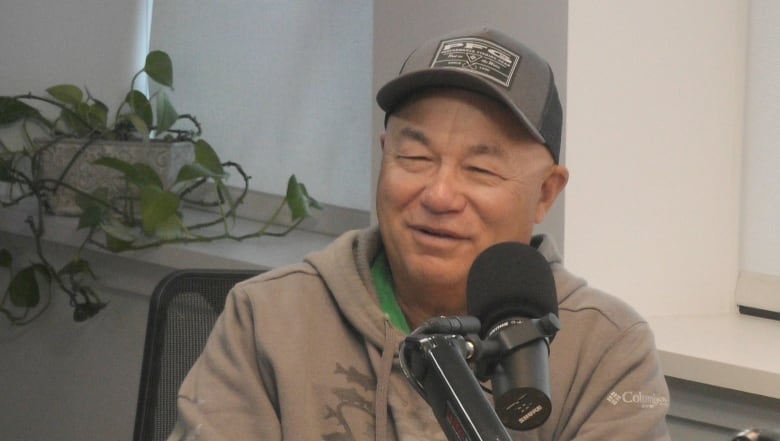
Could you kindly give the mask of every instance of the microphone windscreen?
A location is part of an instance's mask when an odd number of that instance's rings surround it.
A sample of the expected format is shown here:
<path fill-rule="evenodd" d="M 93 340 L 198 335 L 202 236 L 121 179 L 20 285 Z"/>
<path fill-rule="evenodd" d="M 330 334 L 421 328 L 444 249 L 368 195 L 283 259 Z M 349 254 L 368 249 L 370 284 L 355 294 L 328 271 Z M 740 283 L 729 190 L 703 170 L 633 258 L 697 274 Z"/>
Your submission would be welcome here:
<path fill-rule="evenodd" d="M 532 318 L 539 318 L 550 313 L 558 314 L 558 305 L 554 279 L 549 263 L 534 247 L 517 242 L 503 242 L 491 246 L 478 255 L 470 269 L 467 282 L 467 302 L 468 314 L 477 317 L 482 324 L 480 335 L 483 339 L 490 329 L 501 321 L 515 317 Z"/>

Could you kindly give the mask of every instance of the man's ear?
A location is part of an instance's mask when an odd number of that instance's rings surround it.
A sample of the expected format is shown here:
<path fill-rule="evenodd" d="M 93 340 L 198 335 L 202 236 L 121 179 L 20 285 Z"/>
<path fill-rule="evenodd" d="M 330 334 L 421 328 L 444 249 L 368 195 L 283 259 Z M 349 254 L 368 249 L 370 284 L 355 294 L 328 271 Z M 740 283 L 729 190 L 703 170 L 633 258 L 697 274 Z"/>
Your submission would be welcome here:
<path fill-rule="evenodd" d="M 537 204 L 535 223 L 541 223 L 551 208 L 558 196 L 564 189 L 568 181 L 569 173 L 566 167 L 555 164 L 547 172 L 541 184 L 539 200 Z"/>
<path fill-rule="evenodd" d="M 385 141 L 387 132 L 382 132 L 379 137 L 380 145 L 380 147 L 383 151 L 384 149 Z"/>

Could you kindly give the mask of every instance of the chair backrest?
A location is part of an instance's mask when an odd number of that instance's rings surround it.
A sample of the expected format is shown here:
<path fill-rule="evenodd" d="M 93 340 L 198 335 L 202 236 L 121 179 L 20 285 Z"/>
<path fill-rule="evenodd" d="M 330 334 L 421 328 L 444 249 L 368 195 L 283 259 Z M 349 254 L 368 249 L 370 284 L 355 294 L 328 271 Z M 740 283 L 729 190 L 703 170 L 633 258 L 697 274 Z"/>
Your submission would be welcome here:
<path fill-rule="evenodd" d="M 262 272 L 261 270 L 176 270 L 157 285 L 150 301 L 133 441 L 163 441 L 168 437 L 176 421 L 177 409 L 176 405 L 178 390 L 184 378 L 201 352 L 218 316 L 222 312 L 227 294 L 236 283 Z"/>

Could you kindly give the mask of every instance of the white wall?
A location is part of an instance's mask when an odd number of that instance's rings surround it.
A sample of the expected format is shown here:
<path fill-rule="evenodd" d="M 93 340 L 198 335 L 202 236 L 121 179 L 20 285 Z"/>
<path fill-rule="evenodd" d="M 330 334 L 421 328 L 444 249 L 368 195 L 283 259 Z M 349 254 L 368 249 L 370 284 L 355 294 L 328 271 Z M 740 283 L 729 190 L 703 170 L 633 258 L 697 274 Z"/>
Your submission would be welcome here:
<path fill-rule="evenodd" d="M 773 0 L 752 0 L 750 14 L 750 43 L 748 57 L 748 76 L 747 103 L 745 123 L 745 154 L 744 171 L 742 268 L 749 271 L 780 276 L 780 210 L 780 174 L 777 169 L 780 159 L 780 150 L 777 145 L 780 134 L 780 89 L 776 86 L 780 75 L 780 2 Z"/>
<path fill-rule="evenodd" d="M 569 12 L 567 139 L 567 164 L 571 172 L 566 201 L 566 265 L 588 278 L 591 284 L 624 298 L 646 315 L 717 313 L 733 310 L 738 257 L 740 172 L 744 91 L 747 3 L 739 0 L 648 0 L 627 2 L 623 0 L 570 1 Z"/>
<path fill-rule="evenodd" d="M 770 311 L 780 312 L 780 216 L 780 175 L 777 171 L 780 160 L 780 151 L 777 147 L 777 140 L 780 135 L 780 92 L 776 86 L 780 73 L 780 2 L 773 0 L 750 0 L 746 112 L 745 117 L 745 148 L 743 166 L 743 180 L 741 230 L 741 270 L 737 290 L 737 304 Z"/>

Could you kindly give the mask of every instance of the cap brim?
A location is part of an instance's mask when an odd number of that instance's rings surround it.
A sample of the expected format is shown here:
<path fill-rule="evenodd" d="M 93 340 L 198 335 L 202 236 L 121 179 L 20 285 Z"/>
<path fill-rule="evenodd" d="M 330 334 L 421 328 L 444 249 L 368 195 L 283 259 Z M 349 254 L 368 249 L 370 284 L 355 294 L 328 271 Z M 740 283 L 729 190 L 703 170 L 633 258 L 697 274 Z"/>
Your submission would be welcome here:
<path fill-rule="evenodd" d="M 386 83 L 378 92 L 376 98 L 378 105 L 388 114 L 393 112 L 410 94 L 421 89 L 432 87 L 453 87 L 466 89 L 492 98 L 507 106 L 534 138 L 545 145 L 546 141 L 539 131 L 515 104 L 512 98 L 507 95 L 506 91 L 495 85 L 491 81 L 476 74 L 472 74 L 464 70 L 448 68 L 432 68 L 426 70 L 411 72 L 402 75 Z"/>

